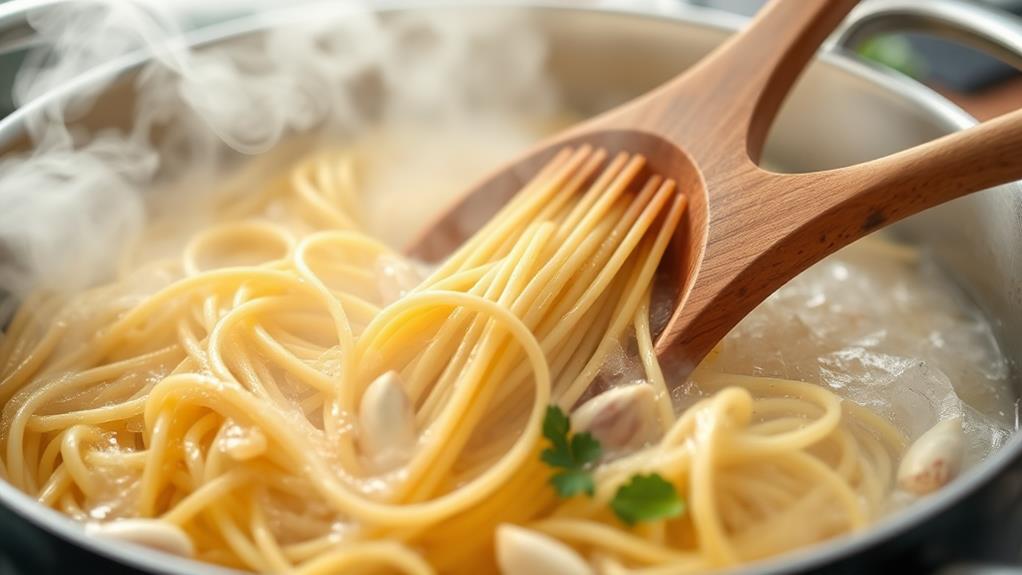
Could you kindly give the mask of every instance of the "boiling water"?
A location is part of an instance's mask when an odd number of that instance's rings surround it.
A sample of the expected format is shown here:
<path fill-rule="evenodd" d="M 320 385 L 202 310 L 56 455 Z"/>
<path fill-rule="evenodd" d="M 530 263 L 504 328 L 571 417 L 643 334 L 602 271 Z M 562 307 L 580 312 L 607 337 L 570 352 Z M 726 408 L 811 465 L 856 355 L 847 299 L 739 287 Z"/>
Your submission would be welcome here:
<path fill-rule="evenodd" d="M 965 466 L 976 463 L 1004 442 L 1015 427 L 1015 395 L 1011 388 L 1009 364 L 999 350 L 988 323 L 925 252 L 873 236 L 852 245 L 813 266 L 772 295 L 738 325 L 722 342 L 720 355 L 710 368 L 724 372 L 789 378 L 821 384 L 893 422 L 912 440 L 941 420 L 961 415 L 968 444 Z M 698 393 L 698 381 L 679 391 Z"/>

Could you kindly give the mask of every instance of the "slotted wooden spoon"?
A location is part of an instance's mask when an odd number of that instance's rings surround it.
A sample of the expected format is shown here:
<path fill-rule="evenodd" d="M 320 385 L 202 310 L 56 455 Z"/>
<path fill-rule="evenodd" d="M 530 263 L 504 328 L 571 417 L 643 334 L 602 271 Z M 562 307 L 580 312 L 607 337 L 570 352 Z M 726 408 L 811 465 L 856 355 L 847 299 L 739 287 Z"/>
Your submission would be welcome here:
<path fill-rule="evenodd" d="M 676 286 L 674 313 L 656 341 L 657 354 L 672 361 L 672 372 L 683 377 L 744 316 L 785 282 L 832 252 L 877 229 L 925 209 L 972 192 L 1022 178 L 1022 110 L 899 153 L 846 168 L 803 174 L 775 174 L 757 166 L 767 131 L 790 87 L 823 40 L 856 4 L 858 0 L 772 0 L 747 27 L 692 68 L 653 91 L 549 139 L 471 190 L 452 210 L 439 219 L 409 251 L 431 261 L 451 253 L 475 228 L 466 225 L 470 214 L 491 213 L 508 200 L 551 156 L 565 146 L 587 143 L 610 150 L 644 154 L 652 171 L 674 179 L 689 197 L 689 207 L 672 246 L 661 267 Z"/>

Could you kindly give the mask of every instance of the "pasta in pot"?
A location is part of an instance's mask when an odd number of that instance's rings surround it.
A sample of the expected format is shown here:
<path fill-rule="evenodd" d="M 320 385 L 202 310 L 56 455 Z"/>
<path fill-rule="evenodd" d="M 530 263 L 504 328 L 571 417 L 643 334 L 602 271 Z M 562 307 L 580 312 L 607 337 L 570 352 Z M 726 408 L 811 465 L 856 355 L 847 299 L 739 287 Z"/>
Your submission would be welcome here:
<path fill-rule="evenodd" d="M 652 347 L 650 312 L 654 272 L 686 207 L 684 192 L 646 171 L 642 159 L 587 148 L 562 151 L 501 212 L 438 268 L 426 274 L 362 229 L 353 159 L 346 153 L 319 155 L 298 165 L 288 177 L 221 209 L 218 221 L 196 233 L 178 258 L 150 262 L 107 285 L 68 299 L 40 294 L 23 306 L 0 343 L 3 467 L 5 480 L 80 521 L 136 527 L 121 538 L 207 561 L 262 572 L 334 573 L 347 569 L 380 569 L 406 573 L 520 571 L 523 565 L 567 565 L 595 572 L 698 572 L 758 559 L 863 528 L 884 513 L 906 437 L 888 421 L 820 386 L 789 380 L 718 372 L 709 357 L 696 375 L 707 396 L 678 412 Z M 592 387 L 615 347 L 633 338 L 642 395 L 619 399 L 646 404 L 642 437 L 631 423 L 608 433 L 607 413 Z M 584 403 L 594 407 L 562 427 L 569 460 L 580 435 L 605 444 L 556 470 L 551 417 Z M 675 497 L 665 511 L 648 514 L 618 497 L 639 479 Z M 555 472 L 583 482 L 572 497 L 550 481 Z M 527 531 L 502 530 L 511 523 Z"/>

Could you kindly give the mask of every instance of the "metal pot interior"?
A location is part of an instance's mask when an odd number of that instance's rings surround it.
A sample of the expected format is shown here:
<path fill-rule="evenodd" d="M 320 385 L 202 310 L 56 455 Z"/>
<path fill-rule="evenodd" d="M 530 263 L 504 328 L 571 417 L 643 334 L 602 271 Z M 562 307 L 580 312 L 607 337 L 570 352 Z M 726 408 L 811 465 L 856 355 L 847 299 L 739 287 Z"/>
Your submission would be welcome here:
<path fill-rule="evenodd" d="M 793 171 L 810 171 L 852 164 L 915 145 L 968 125 L 971 119 L 938 95 L 912 82 L 829 53 L 812 64 L 786 103 L 770 135 L 765 152 L 766 163 Z M 735 26 L 735 20 L 719 13 L 690 9 L 655 15 L 558 7 L 532 7 L 529 14 L 549 43 L 549 68 L 567 108 L 588 116 L 643 92 L 691 65 L 725 38 Z M 1022 258 L 1011 246 L 1022 245 L 1022 190 L 1015 184 L 968 197 L 895 225 L 895 232 L 914 242 L 927 244 L 952 277 L 969 293 L 994 324 L 1003 350 L 1016 365 L 1022 356 L 1022 288 Z M 795 555 L 774 560 L 763 566 L 768 570 L 817 566 L 898 533 L 940 511 L 996 474 L 1022 449 L 1016 436 L 1004 449 L 931 500 L 884 522 L 865 534 L 828 543 Z M 130 69 L 80 121 L 90 127 L 129 126 L 134 108 Z M 5 484 L 0 484 L 0 499 L 47 529 L 68 538 L 83 539 L 80 531 L 54 513 L 35 508 L 34 503 Z M 95 541 L 84 541 L 86 547 L 138 567 L 161 572 L 187 564 Z M 5 154 L 31 147 L 23 131 L 24 114 L 16 114 L 0 124 L 0 139 Z M 204 50 L 258 32 L 266 24 L 235 23 L 217 32 L 208 32 Z M 431 8 L 448 12 L 444 17 L 471 17 L 472 10 Z M 289 12 L 283 22 L 302 19 L 301 10 Z"/>

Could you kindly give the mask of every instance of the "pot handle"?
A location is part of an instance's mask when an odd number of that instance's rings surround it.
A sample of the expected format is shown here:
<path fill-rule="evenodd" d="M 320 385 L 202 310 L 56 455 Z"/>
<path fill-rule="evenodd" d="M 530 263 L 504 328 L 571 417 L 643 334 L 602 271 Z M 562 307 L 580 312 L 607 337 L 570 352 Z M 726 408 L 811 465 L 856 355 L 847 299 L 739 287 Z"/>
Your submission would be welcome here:
<path fill-rule="evenodd" d="M 853 11 L 835 34 L 833 44 L 839 49 L 853 51 L 867 40 L 881 34 L 893 32 L 915 32 L 924 33 L 959 42 L 999 58 L 1008 64 L 1022 70 L 1022 35 L 1018 34 L 1017 17 L 1003 11 L 962 0 L 873 0 L 862 4 Z"/>

